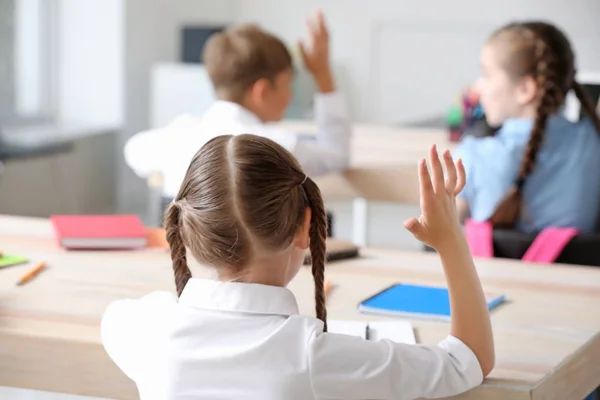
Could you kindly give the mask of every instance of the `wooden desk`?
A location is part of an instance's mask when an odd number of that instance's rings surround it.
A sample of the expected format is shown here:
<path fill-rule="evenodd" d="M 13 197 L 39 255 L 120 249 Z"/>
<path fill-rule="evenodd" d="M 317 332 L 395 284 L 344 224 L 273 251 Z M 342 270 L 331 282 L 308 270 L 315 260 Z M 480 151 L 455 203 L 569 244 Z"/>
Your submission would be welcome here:
<path fill-rule="evenodd" d="M 427 156 L 427 150 L 431 144 L 437 144 L 440 149 L 453 149 L 455 145 L 449 141 L 447 130 L 435 129 L 403 128 L 380 125 L 355 124 L 351 146 L 351 155 L 350 168 L 344 173 L 322 177 L 317 180 L 325 198 L 330 199 L 350 199 L 359 198 L 400 203 L 417 204 L 419 200 L 417 170 L 417 161 Z M 314 123 L 309 121 L 287 120 L 277 124 L 288 130 L 300 133 L 313 134 L 316 128 Z"/>
<path fill-rule="evenodd" d="M 350 167 L 345 172 L 319 177 L 315 179 L 321 190 L 323 197 L 327 200 L 353 200 L 353 242 L 361 246 L 368 246 L 368 201 L 381 201 L 413 205 L 419 203 L 419 190 L 417 164 L 420 159 L 426 157 L 431 144 L 437 144 L 439 149 L 453 149 L 456 145 L 450 142 L 448 132 L 443 129 L 402 128 L 393 126 L 361 124 L 354 124 L 351 145 L 351 154 Z M 315 133 L 316 127 L 312 121 L 286 120 L 277 125 L 290 131 L 310 135 Z"/>
<path fill-rule="evenodd" d="M 46 260 L 50 268 L 28 285 L 18 288 L 13 284 L 30 265 L 0 270 L 0 386 L 11 386 L 122 399 L 135 399 L 137 395 L 134 385 L 126 379 L 105 355 L 99 339 L 99 319 L 107 304 L 116 299 L 140 296 L 152 290 L 174 290 L 169 255 L 162 251 L 118 252 L 66 252 L 56 247 L 48 220 L 0 217 L 0 243 L 4 251 L 28 256 L 33 261 Z M 516 262 L 492 260 L 479 262 L 478 267 L 486 290 L 501 292 L 507 295 L 510 302 L 492 313 L 497 353 L 496 368 L 483 385 L 455 399 L 484 399 L 505 400 L 538 399 L 550 400 L 581 399 L 600 384 L 600 269 L 566 266 L 534 266 Z M 326 273 L 335 286 L 329 298 L 329 316 L 333 319 L 371 319 L 375 317 L 357 314 L 355 310 L 359 300 L 396 281 L 441 285 L 445 282 L 437 255 L 391 251 L 365 250 L 362 259 L 331 264 Z M 303 269 L 291 285 L 303 313 L 313 313 L 312 280 L 308 269 Z M 419 342 L 435 342 L 446 336 L 450 330 L 447 322 L 413 321 Z M 195 276 L 203 275 L 201 270 L 194 269 Z"/>

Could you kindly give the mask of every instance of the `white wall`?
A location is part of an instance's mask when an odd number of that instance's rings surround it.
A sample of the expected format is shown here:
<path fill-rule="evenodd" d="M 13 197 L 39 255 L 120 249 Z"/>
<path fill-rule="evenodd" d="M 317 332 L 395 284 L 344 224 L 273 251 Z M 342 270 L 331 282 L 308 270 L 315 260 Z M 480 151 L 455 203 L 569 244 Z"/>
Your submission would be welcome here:
<path fill-rule="evenodd" d="M 319 6 L 324 10 L 330 23 L 334 59 L 341 72 L 338 79 L 348 98 L 357 120 L 395 123 L 421 119 L 444 113 L 459 91 L 477 76 L 479 47 L 492 30 L 514 18 L 535 18 L 548 19 L 560 25 L 571 37 L 578 52 L 580 70 L 600 70 L 600 54 L 597 50 L 600 40 L 600 0 L 506 0 L 503 4 L 471 0 L 442 1 L 438 0 L 413 1 L 409 0 L 335 0 L 320 1 L 241 0 L 236 15 L 238 21 L 257 21 L 291 43 L 304 34 L 303 18 Z"/>
<path fill-rule="evenodd" d="M 122 124 L 124 107 L 123 96 L 124 46 L 124 0 L 57 0 L 58 22 L 58 85 L 57 104 L 58 118 L 65 122 L 89 125 L 118 126 Z"/>

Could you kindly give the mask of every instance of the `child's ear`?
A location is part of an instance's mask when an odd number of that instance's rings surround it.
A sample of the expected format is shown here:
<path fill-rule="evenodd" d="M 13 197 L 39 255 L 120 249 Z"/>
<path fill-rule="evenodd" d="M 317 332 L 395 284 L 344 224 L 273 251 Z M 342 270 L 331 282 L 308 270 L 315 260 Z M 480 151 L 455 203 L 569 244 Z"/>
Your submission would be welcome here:
<path fill-rule="evenodd" d="M 536 80 L 531 76 L 527 76 L 522 78 L 518 86 L 516 94 L 517 98 L 516 99 L 519 104 L 524 105 L 529 104 L 533 102 L 537 99 L 538 93 L 538 86 Z"/>
<path fill-rule="evenodd" d="M 296 235 L 295 241 L 294 242 L 296 247 L 298 247 L 304 250 L 308 249 L 310 244 L 310 227 L 312 212 L 310 208 L 306 207 L 305 211 L 304 220 L 301 226 Z"/>
<path fill-rule="evenodd" d="M 265 101 L 268 95 L 268 90 L 270 89 L 271 83 L 267 78 L 261 78 L 255 82 L 252 86 L 250 90 L 250 95 L 253 103 L 258 105 L 262 105 Z"/>

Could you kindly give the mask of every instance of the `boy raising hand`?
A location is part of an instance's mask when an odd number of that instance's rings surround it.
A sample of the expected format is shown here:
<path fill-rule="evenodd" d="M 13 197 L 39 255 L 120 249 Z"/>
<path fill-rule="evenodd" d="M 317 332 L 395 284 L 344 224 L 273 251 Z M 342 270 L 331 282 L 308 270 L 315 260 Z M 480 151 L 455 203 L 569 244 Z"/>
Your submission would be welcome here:
<path fill-rule="evenodd" d="M 189 115 L 181 115 L 164 128 L 143 132 L 134 136 L 127 142 L 124 152 L 127 163 L 140 177 L 145 178 L 152 174 L 159 173 L 163 176 L 163 197 L 172 198 L 176 195 L 192 157 L 203 144 L 218 135 L 250 133 L 272 139 L 290 151 L 297 159 L 306 173 L 313 177 L 343 170 L 348 167 L 351 127 L 343 97 L 337 90 L 330 66 L 329 51 L 329 33 L 322 13 L 318 12 L 308 20 L 308 34 L 306 40 L 301 42 L 300 52 L 307 70 L 312 74 L 318 90 L 314 100 L 314 113 L 317 130 L 315 140 L 301 140 L 297 134 L 266 124 L 282 119 L 292 97 L 292 84 L 294 75 L 292 58 L 286 46 L 280 39 L 252 24 L 235 26 L 211 37 L 204 48 L 204 60 L 206 69 L 214 88 L 217 100 L 201 118 Z"/>

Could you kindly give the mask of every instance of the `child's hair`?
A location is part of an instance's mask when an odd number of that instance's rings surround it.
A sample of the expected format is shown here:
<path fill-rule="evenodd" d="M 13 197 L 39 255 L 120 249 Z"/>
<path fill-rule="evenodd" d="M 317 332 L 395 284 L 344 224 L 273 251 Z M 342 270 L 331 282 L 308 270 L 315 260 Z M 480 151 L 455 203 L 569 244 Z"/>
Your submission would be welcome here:
<path fill-rule="evenodd" d="M 536 118 L 516 182 L 490 218 L 491 223 L 498 226 L 513 227 L 521 214 L 523 185 L 534 168 L 538 151 L 542 145 L 546 124 L 549 117 L 560 109 L 568 92 L 573 89 L 586 115 L 591 118 L 600 135 L 600 121 L 591 100 L 581 85 L 575 81 L 575 57 L 569 41 L 561 30 L 547 22 L 529 21 L 530 22 L 513 23 L 501 28 L 492 35 L 490 41 L 502 45 L 501 51 L 505 52 L 503 67 L 512 78 L 517 79 L 529 76 L 536 80 L 538 91 L 538 105 Z"/>
<path fill-rule="evenodd" d="M 258 80 L 265 78 L 272 82 L 281 73 L 287 70 L 291 70 L 293 65 L 291 55 L 284 43 L 276 37 L 262 30 L 259 26 L 252 24 L 247 24 L 234 27 L 213 35 L 206 44 L 203 53 L 203 59 L 218 98 L 236 102 L 240 102 L 248 89 Z"/>
<path fill-rule="evenodd" d="M 165 223 L 167 238 L 171 251 L 177 293 L 180 295 L 191 276 L 186 257 L 186 247 L 199 263 L 231 273 L 243 280 L 244 269 L 258 252 L 278 252 L 288 247 L 303 224 L 307 206 L 312 210 L 309 231 L 313 274 L 315 286 L 316 314 L 326 325 L 326 313 L 324 287 L 324 267 L 326 255 L 327 219 L 319 187 L 302 170 L 295 158 L 285 149 L 269 139 L 249 134 L 235 136 L 219 136 L 206 143 L 197 153 L 192 160 L 178 194 L 166 212 Z"/>

